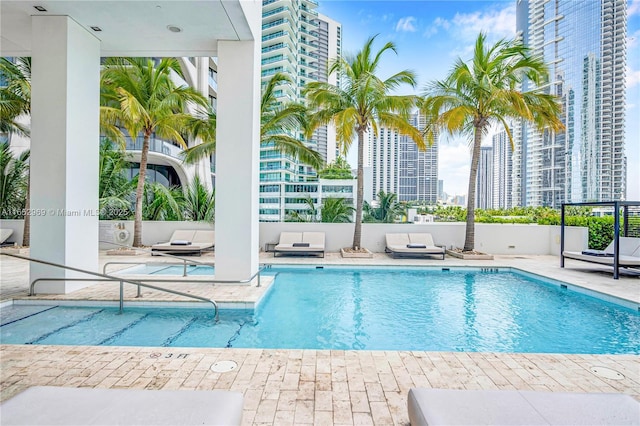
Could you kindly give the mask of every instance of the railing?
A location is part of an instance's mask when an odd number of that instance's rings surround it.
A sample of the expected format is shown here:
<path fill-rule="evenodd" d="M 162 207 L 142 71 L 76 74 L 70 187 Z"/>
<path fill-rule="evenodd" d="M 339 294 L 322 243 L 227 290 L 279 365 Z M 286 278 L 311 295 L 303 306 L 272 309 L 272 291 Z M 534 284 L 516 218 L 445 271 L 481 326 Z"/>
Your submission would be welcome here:
<path fill-rule="evenodd" d="M 100 240 L 101 243 L 110 244 L 121 247 L 144 252 L 154 255 L 162 256 L 180 260 L 182 261 L 183 269 L 183 277 L 188 277 L 187 268 L 187 264 L 193 264 L 207 266 L 215 266 L 215 263 L 203 262 L 163 252 L 150 250 L 112 242 Z M 244 280 L 180 280 L 180 282 L 198 282 L 232 284 L 244 284 L 252 282 L 257 276 L 257 283 L 256 287 L 261 287 L 261 279 L 260 274 L 265 268 L 265 264 L 249 278 Z M 138 265 L 147 264 L 147 262 L 122 262 L 114 261 L 112 262 L 107 262 L 103 267 L 103 273 L 106 273 L 106 269 L 107 265 L 120 264 L 127 264 Z M 140 281 L 146 281 L 161 282 L 165 280 L 150 279 L 137 280 Z M 167 262 L 162 265 L 172 265 L 171 263 Z"/>
<path fill-rule="evenodd" d="M 119 312 L 123 313 L 124 297 L 124 283 L 127 283 L 151 289 L 169 293 L 210 303 L 214 306 L 215 318 L 216 323 L 219 319 L 219 311 L 217 303 L 213 300 L 202 297 L 151 285 L 145 284 L 138 280 L 131 280 L 72 267 L 38 259 L 31 258 L 14 254 L 4 253 L 0 253 L 0 255 L 3 255 L 46 265 L 56 267 L 102 278 L 100 281 L 120 281 L 119 302 Z M 81 278 L 40 278 L 33 281 L 30 286 L 29 296 L 35 295 L 35 284 L 46 280 L 55 281 L 96 281 L 95 279 Z"/>

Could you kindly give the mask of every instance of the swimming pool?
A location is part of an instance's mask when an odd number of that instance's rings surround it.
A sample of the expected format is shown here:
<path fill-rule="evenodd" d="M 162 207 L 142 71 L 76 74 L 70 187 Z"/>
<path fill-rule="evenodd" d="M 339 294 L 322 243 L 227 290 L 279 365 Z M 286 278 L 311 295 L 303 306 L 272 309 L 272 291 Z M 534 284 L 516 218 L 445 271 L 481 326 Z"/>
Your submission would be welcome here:
<path fill-rule="evenodd" d="M 558 285 L 510 270 L 435 268 L 277 268 L 271 270 L 278 276 L 257 312 L 222 310 L 217 325 L 210 310 L 127 308 L 121 316 L 114 308 L 86 307 L 28 307 L 34 311 L 25 314 L 3 309 L 0 343 L 262 348 L 405 350 L 491 352 L 626 354 L 640 354 L 640 314 L 635 310 L 562 288 Z"/>

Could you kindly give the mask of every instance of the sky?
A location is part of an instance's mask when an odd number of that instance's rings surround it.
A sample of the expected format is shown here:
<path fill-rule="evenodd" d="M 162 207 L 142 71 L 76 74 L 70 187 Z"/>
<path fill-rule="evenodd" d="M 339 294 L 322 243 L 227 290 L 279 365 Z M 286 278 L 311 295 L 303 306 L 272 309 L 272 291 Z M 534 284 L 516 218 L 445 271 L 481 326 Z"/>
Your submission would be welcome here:
<path fill-rule="evenodd" d="M 457 58 L 467 60 L 471 58 L 473 44 L 479 32 L 486 32 L 489 43 L 504 38 L 513 38 L 515 34 L 515 0 L 479 1 L 453 0 L 419 0 L 405 1 L 383 0 L 319 0 L 318 11 L 342 24 L 343 54 L 356 53 L 370 36 L 378 35 L 373 48 L 380 49 L 388 40 L 396 44 L 397 54 L 387 53 L 381 61 L 380 76 L 385 78 L 400 70 L 409 69 L 418 74 L 418 86 L 414 89 L 407 86 L 403 93 L 421 94 L 429 82 L 444 78 Z M 626 153 L 628 161 L 627 200 L 640 200 L 640 0 L 628 0 Z M 468 138 L 447 136 L 440 138 L 439 153 L 439 179 L 444 180 L 444 191 L 451 195 L 466 195 L 469 176 L 470 160 Z M 356 167 L 355 154 L 350 153 L 347 160 Z M 491 144 L 489 136 L 484 144 Z"/>

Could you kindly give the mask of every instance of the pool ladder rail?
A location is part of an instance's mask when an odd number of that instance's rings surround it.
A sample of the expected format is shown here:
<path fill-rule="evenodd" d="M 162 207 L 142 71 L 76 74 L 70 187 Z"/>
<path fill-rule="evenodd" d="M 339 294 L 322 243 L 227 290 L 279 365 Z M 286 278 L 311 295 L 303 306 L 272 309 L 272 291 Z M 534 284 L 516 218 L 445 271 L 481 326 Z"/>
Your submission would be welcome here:
<path fill-rule="evenodd" d="M 214 300 L 199 296 L 159 287 L 144 283 L 138 280 L 132 280 L 128 279 L 86 270 L 56 263 L 14 254 L 0 252 L 0 255 L 12 257 L 37 263 L 82 273 L 96 277 L 102 278 L 99 280 L 92 278 L 40 278 L 33 281 L 30 286 L 29 296 L 34 295 L 35 283 L 43 281 L 120 281 L 119 302 L 119 312 L 122 313 L 124 305 L 124 283 L 132 284 L 138 286 L 138 297 L 140 297 L 140 287 L 148 288 L 181 296 L 198 300 L 213 304 L 215 316 L 215 321 L 218 322 L 219 318 L 219 310 L 218 305 Z"/>
<path fill-rule="evenodd" d="M 148 253 L 154 256 L 162 256 L 180 260 L 182 263 L 176 263 L 162 262 L 162 265 L 172 266 L 179 265 L 183 265 L 183 277 L 188 277 L 188 271 L 187 266 L 215 266 L 214 262 L 204 262 L 193 259 L 143 248 L 135 247 L 123 244 L 100 240 L 99 242 L 130 249 L 143 252 Z M 261 287 L 261 279 L 260 275 L 263 270 L 271 267 L 271 265 L 265 264 L 259 268 L 257 272 L 247 279 L 243 280 L 208 280 L 207 283 L 232 284 L 244 284 L 251 283 L 257 276 L 257 287 Z M 112 265 L 142 265 L 149 264 L 149 262 L 115 261 L 107 262 L 103 265 L 103 274 L 106 274 L 107 266 Z M 137 280 L 140 281 L 163 282 L 164 280 L 147 279 Z M 206 282 L 201 280 L 181 280 L 181 282 Z"/>

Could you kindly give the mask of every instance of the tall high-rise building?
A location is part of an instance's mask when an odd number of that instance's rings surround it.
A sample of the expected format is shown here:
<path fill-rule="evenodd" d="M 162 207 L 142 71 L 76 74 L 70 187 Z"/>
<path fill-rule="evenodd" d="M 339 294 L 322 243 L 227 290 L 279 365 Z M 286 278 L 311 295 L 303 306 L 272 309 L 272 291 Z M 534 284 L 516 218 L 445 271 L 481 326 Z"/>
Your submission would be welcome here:
<path fill-rule="evenodd" d="M 438 197 L 438 145 L 437 138 L 433 145 L 424 151 L 420 151 L 413 140 L 407 136 L 400 135 L 396 130 L 380 127 L 376 136 L 372 132 L 368 132 L 368 149 L 364 150 L 370 155 L 366 163 L 372 167 L 373 175 L 372 196 L 374 197 L 380 191 L 396 193 L 399 201 L 422 201 L 436 204 Z M 411 124 L 422 130 L 426 124 L 425 116 L 415 113 L 411 118 Z"/>
<path fill-rule="evenodd" d="M 480 155 L 478 164 L 476 184 L 475 205 L 476 208 L 487 209 L 492 208 L 493 204 L 493 192 L 494 170 L 494 155 L 492 146 L 481 146 Z"/>
<path fill-rule="evenodd" d="M 513 182 L 514 204 L 559 207 L 562 202 L 622 200 L 626 195 L 626 159 L 624 151 L 625 117 L 626 16 L 627 0 L 599 0 L 585 1 L 563 0 L 517 0 L 517 29 L 525 44 L 532 49 L 533 55 L 541 55 L 549 66 L 550 82 L 544 86 L 547 92 L 560 96 L 563 108 L 562 117 L 566 131 L 555 133 L 547 131 L 541 133 L 524 124 L 515 126 L 516 149 L 513 166 Z M 531 87 L 531 82 L 523 82 L 524 91 Z"/>
<path fill-rule="evenodd" d="M 504 209 L 512 207 L 512 148 L 506 132 L 507 131 L 503 130 L 493 135 L 492 139 L 493 157 L 493 188 L 492 207 L 496 209 Z"/>
<path fill-rule="evenodd" d="M 336 78 L 327 76 L 327 64 L 341 53 L 341 24 L 321 15 L 316 10 L 318 5 L 315 0 L 263 0 L 262 19 L 262 68 L 261 75 L 263 84 L 277 73 L 282 73 L 288 76 L 291 81 L 276 88 L 276 96 L 280 102 L 303 101 L 302 91 L 307 82 L 320 81 L 339 83 Z M 285 186 L 291 182 L 316 181 L 316 171 L 309 166 L 301 163 L 289 156 L 282 154 L 272 146 L 262 146 L 260 154 L 260 221 L 283 221 L 286 215 L 285 198 Z M 329 127 L 324 127 L 317 130 L 311 140 L 305 140 L 302 131 L 294 132 L 292 136 L 304 141 L 306 145 L 320 152 L 325 160 L 332 161 L 336 157 L 335 131 Z"/>

